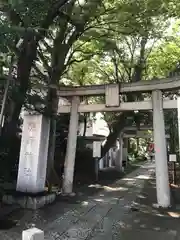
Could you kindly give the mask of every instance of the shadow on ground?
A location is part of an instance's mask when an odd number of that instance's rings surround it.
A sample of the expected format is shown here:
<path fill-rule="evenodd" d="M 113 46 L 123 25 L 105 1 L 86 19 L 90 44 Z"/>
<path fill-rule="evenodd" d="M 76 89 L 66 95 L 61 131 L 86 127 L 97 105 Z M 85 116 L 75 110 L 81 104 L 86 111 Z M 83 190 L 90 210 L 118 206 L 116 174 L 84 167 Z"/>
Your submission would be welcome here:
<path fill-rule="evenodd" d="M 76 239 L 107 240 L 113 239 L 132 240 L 137 239 L 156 240 L 170 240 L 179 239 L 179 218 L 177 215 L 177 211 L 173 213 L 173 209 L 164 210 L 160 209 L 154 209 L 151 204 L 156 202 L 156 196 L 155 181 L 152 169 L 155 167 L 150 164 L 146 164 L 141 168 L 136 170 L 127 176 L 123 176 L 123 179 L 116 178 L 114 172 L 103 173 L 104 179 L 102 178 L 99 183 L 86 186 L 80 186 L 76 191 L 80 194 L 69 205 L 69 201 L 61 201 L 61 198 L 57 199 L 56 203 L 36 211 L 19 210 L 8 216 L 10 220 L 17 221 L 17 225 L 9 230 L 8 231 L 8 236 L 18 236 L 14 239 L 20 239 L 19 237 L 22 230 L 35 226 L 41 229 L 44 229 L 46 234 L 56 234 L 57 238 L 45 238 L 49 240 L 54 239 L 74 239 L 73 237 L 62 238 L 64 232 L 71 234 L 71 231 L 75 229 L 84 234 L 82 238 L 74 238 Z M 86 238 L 86 234 L 90 229 L 90 238 Z M 100 226 L 97 219 L 101 219 Z M 107 181 L 107 175 L 110 174 Z M 109 179 L 111 175 L 113 179 Z M 7 238 L 8 240 L 14 238 Z"/>
<path fill-rule="evenodd" d="M 168 209 L 157 208 L 159 209 L 153 207 L 153 203 L 157 203 L 156 196 L 156 189 L 155 174 L 153 173 L 150 178 L 146 181 L 142 192 L 137 195 L 136 201 L 132 204 L 130 217 L 128 217 L 123 221 L 119 222 L 122 230 L 122 239 L 130 239 L 137 238 L 141 239 L 146 238 L 146 240 L 155 239 L 153 240 L 160 239 L 164 239 L 162 240 L 169 239 L 167 240 L 174 239 L 180 239 L 179 223 L 180 221 L 180 210 L 177 209 L 175 203 L 175 199 L 172 198 L 173 206 Z"/>
<path fill-rule="evenodd" d="M 28 222 L 30 221 L 25 219 L 29 219 L 30 214 L 32 217 L 31 222 L 37 222 L 42 219 L 42 223 L 43 222 L 51 221 L 57 215 L 63 215 L 73 207 L 75 208 L 79 204 L 83 201 L 86 201 L 90 197 L 92 197 L 105 190 L 109 191 L 113 190 L 108 187 L 118 180 L 121 179 L 128 174 L 132 172 L 140 166 L 137 164 L 128 166 L 124 173 L 120 173 L 113 168 L 102 171 L 99 174 L 99 181 L 97 182 L 86 184 L 75 184 L 74 191 L 76 192 L 76 196 L 72 197 L 64 197 L 60 195 L 56 197 L 56 201 L 50 205 L 46 206 L 43 208 L 36 211 L 28 210 L 21 209 L 16 206 L 8 206 L 2 205 L 7 209 L 3 214 L 3 208 L 0 214 L 0 229 L 10 229 L 18 225 L 18 221 L 24 222 L 26 227 L 31 227 L 31 223 Z M 54 206 L 58 205 L 57 206 L 58 209 L 52 207 Z M 126 192 L 129 188 L 125 188 Z M 115 191 L 114 194 L 115 195 L 117 191 Z"/>
<path fill-rule="evenodd" d="M 138 164 L 129 164 L 123 173 L 118 171 L 114 168 L 105 169 L 105 170 L 99 172 L 99 176 L 98 181 L 90 182 L 85 184 L 81 183 L 80 184 L 76 183 L 74 187 L 74 191 L 77 193 L 76 197 L 72 198 L 63 198 L 59 197 L 58 200 L 62 200 L 63 202 L 63 199 L 67 200 L 67 199 L 71 202 L 75 203 L 77 200 L 77 204 L 78 202 L 83 200 L 83 195 L 86 199 L 87 196 L 91 196 L 95 195 L 99 192 L 103 190 L 104 190 L 104 186 L 107 186 L 112 184 L 118 180 L 122 179 L 124 177 L 128 174 L 132 172 L 142 165 Z"/>

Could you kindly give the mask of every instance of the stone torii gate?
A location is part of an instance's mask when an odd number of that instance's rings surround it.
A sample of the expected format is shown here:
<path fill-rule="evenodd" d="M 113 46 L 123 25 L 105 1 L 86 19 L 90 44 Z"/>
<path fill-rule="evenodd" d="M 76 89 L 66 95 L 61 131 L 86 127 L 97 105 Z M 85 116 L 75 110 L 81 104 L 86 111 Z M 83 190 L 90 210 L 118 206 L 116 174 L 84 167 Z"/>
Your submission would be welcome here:
<path fill-rule="evenodd" d="M 134 138 L 138 139 L 139 138 L 148 139 L 153 138 L 153 132 L 149 133 L 148 134 L 147 130 L 153 130 L 153 127 L 151 126 L 143 125 L 138 128 L 135 126 L 130 127 L 126 127 L 123 129 L 122 130 L 119 136 L 118 147 L 118 154 L 116 155 L 115 162 L 115 166 L 118 171 L 122 171 L 122 165 L 123 161 L 126 161 L 127 163 L 128 153 L 128 149 L 127 147 L 129 138 Z M 171 135 L 167 134 L 166 134 L 166 139 L 169 139 Z M 168 127 L 165 129 L 169 129 Z M 129 130 L 130 132 L 130 133 L 128 132 Z M 132 130 L 132 134 L 131 132 Z"/>
<path fill-rule="evenodd" d="M 66 195 L 72 193 L 74 172 L 74 165 L 75 159 L 78 124 L 79 112 L 105 112 L 114 111 L 118 112 L 125 111 L 148 110 L 153 110 L 153 122 L 155 151 L 156 173 L 157 202 L 159 206 L 164 207 L 170 206 L 170 193 L 168 177 L 167 154 L 165 129 L 163 109 L 169 109 L 178 108 L 178 121 L 180 124 L 180 99 L 172 100 L 163 99 L 162 92 L 170 90 L 180 89 L 180 79 L 177 77 L 165 79 L 148 81 L 144 81 L 133 83 L 112 84 L 106 85 L 100 85 L 77 87 L 62 87 L 58 92 L 60 98 L 65 97 L 71 97 L 72 99 L 71 105 L 65 105 L 59 106 L 58 113 L 70 113 L 70 120 L 64 171 L 64 175 L 63 190 Z M 48 142 L 44 140 L 50 136 L 47 130 L 46 130 L 43 137 L 43 128 L 49 128 L 49 122 L 40 117 L 39 118 L 40 129 L 38 133 L 39 137 L 34 144 L 36 158 L 36 169 L 31 168 L 32 174 L 26 171 L 28 178 L 28 184 L 31 184 L 30 175 L 34 176 L 33 185 L 28 188 L 36 192 L 40 191 L 45 183 L 45 177 L 46 173 L 45 166 L 47 162 L 47 154 L 46 147 Z M 130 92 L 147 92 L 152 93 L 152 99 L 150 100 L 138 102 L 120 102 L 120 94 L 132 93 Z M 18 175 L 17 190 L 27 189 L 28 192 L 27 185 L 23 180 L 22 175 L 24 176 L 25 162 L 23 159 L 24 154 L 23 141 L 23 134 L 22 139 L 20 159 L 19 170 Z M 105 104 L 92 104 L 88 105 L 80 103 L 80 96 L 101 96 L 105 96 Z M 43 156 L 40 160 L 40 158 L 43 149 Z M 37 177 L 40 171 L 41 176 Z M 42 163 L 43 168 L 40 167 Z M 34 132 L 36 134 L 35 129 Z"/>
<path fill-rule="evenodd" d="M 69 87 L 62 88 L 59 92 L 59 97 L 72 97 L 72 106 L 59 106 L 59 112 L 61 113 L 70 112 L 71 116 L 69 130 L 68 143 L 65 164 L 64 192 L 69 194 L 72 190 L 74 158 L 75 154 L 76 137 L 78 122 L 78 112 L 103 112 L 108 111 L 149 110 L 153 110 L 153 121 L 154 137 L 155 151 L 156 173 L 156 178 L 157 200 L 159 206 L 166 207 L 170 206 L 170 193 L 168 177 L 167 155 L 164 116 L 163 109 L 167 109 L 178 108 L 178 115 L 180 116 L 179 112 L 180 108 L 179 100 L 163 100 L 162 91 L 172 90 L 180 88 L 180 80 L 176 78 L 159 80 L 150 81 L 146 81 L 134 83 L 125 83 L 120 85 L 116 84 L 95 86 L 91 86 L 68 88 Z M 119 94 L 129 93 L 127 92 L 152 92 L 152 101 L 134 102 L 120 102 Z M 105 95 L 106 103 L 102 104 L 81 105 L 79 98 L 81 96 L 99 96 L 101 95 Z"/>

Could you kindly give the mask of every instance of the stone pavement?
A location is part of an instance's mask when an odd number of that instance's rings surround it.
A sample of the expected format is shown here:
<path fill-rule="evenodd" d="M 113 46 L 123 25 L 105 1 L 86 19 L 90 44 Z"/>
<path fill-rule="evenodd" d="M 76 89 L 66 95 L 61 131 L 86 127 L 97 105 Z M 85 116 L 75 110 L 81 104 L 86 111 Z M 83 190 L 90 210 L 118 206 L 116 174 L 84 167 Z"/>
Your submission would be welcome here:
<path fill-rule="evenodd" d="M 180 239 L 179 230 L 179 220 L 177 210 L 175 213 L 154 209 L 152 207 L 152 202 L 155 202 L 155 181 L 153 175 L 153 171 L 154 167 L 153 163 L 145 163 L 145 164 L 122 179 L 115 181 L 113 184 L 105 186 L 95 185 L 89 187 L 101 189 L 94 195 L 88 196 L 84 196 L 84 200 L 70 203 L 59 201 L 43 209 L 36 211 L 19 210 L 11 214 L 10 218 L 13 220 L 18 220 L 16 226 L 8 230 L 0 230 L 0 239 L 7 240 L 20 240 L 22 231 L 23 230 L 34 226 L 45 231 L 45 240 L 75 240 L 79 239 L 84 240 L 112 240 L 121 239 L 125 240 L 140 239 L 146 238 L 146 240 L 155 239 L 162 240 Z"/>

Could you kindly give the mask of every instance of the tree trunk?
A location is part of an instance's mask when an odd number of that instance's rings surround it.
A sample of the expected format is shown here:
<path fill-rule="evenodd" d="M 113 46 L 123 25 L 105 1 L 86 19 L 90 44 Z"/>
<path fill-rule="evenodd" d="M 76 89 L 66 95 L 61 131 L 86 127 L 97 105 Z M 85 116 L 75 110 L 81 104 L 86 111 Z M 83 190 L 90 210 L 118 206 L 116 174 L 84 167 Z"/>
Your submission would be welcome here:
<path fill-rule="evenodd" d="M 127 117 L 132 116 L 132 113 L 130 112 L 122 112 L 120 116 L 119 116 L 117 121 L 116 122 L 113 127 L 113 132 L 107 137 L 107 141 L 106 142 L 102 149 L 102 157 L 107 153 L 114 143 L 119 136 L 120 133 L 123 129 L 128 124 Z M 131 119 L 129 124 L 133 124 L 132 123 Z"/>
<path fill-rule="evenodd" d="M 21 49 L 20 55 L 18 59 L 17 66 L 17 84 L 15 88 L 15 92 L 13 94 L 11 102 L 11 114 L 9 117 L 9 121 L 5 123 L 5 124 L 2 131 L 2 139 L 6 138 L 8 144 L 9 154 L 8 158 L 13 161 L 14 157 L 14 141 L 16 141 L 17 131 L 19 123 L 19 118 L 23 104 L 24 104 L 26 98 L 26 94 L 29 87 L 29 78 L 32 65 L 36 55 L 37 44 L 32 35 L 25 35 L 23 43 Z"/>
<path fill-rule="evenodd" d="M 122 112 L 120 116 L 118 117 L 117 121 L 114 125 L 113 128 L 113 132 L 109 135 L 105 144 L 103 148 L 102 149 L 102 155 L 103 157 L 110 148 L 111 148 L 113 143 L 115 142 L 123 128 L 127 125 L 127 117 L 129 116 L 133 116 L 133 113 L 131 112 Z M 141 45 L 139 57 L 137 64 L 134 69 L 134 73 L 131 80 L 132 82 L 136 82 L 142 80 L 143 70 L 144 70 L 145 58 L 145 48 L 148 39 L 146 35 L 145 37 L 142 37 L 141 41 Z M 133 94 L 131 93 L 126 95 L 127 97 L 127 101 L 143 100 L 143 97 L 141 93 L 137 93 Z"/>
<path fill-rule="evenodd" d="M 54 184 L 60 186 L 60 179 L 57 174 L 54 166 L 54 162 L 56 142 L 56 121 L 55 117 L 50 120 L 50 127 L 49 144 L 48 154 L 47 167 L 47 172 L 46 177 L 48 184 L 48 191 L 51 191 L 52 189 L 52 185 Z"/>
<path fill-rule="evenodd" d="M 178 139 L 177 141 L 176 133 L 177 135 L 176 119 L 177 117 L 174 111 L 174 109 L 171 113 L 171 115 L 169 115 L 170 121 L 169 128 L 170 140 L 169 138 L 170 153 L 174 154 L 175 152 L 176 154 Z"/>
<path fill-rule="evenodd" d="M 55 39 L 54 40 L 54 44 L 52 54 L 51 70 L 50 79 L 50 84 L 57 86 L 59 85 L 59 81 L 62 75 L 65 68 L 65 65 L 64 65 L 66 57 L 73 43 L 77 40 L 78 36 L 78 32 L 75 31 L 70 38 L 68 43 L 64 45 L 64 41 L 66 33 L 68 26 L 68 20 L 63 20 Z M 50 134 L 49 146 L 50 146 L 49 150 L 50 152 L 48 156 L 48 168 L 50 168 L 46 171 L 48 172 L 47 179 L 50 185 L 59 183 L 58 185 L 60 184 L 60 180 L 55 170 L 54 165 L 54 154 L 56 138 L 56 121 L 55 119 L 53 123 L 51 126 L 52 128 Z M 57 117 L 58 107 L 59 98 L 57 93 L 57 89 L 50 89 L 49 88 L 48 93 L 46 108 L 46 114 L 52 118 L 56 118 Z M 69 11 L 72 11 L 73 5 L 69 5 Z"/>
<path fill-rule="evenodd" d="M 56 145 L 56 121 L 58 106 L 58 101 L 57 90 L 55 89 L 49 89 L 47 98 L 47 102 L 45 114 L 49 117 L 51 118 L 50 121 L 50 126 L 49 145 L 48 153 L 47 168 L 47 173 L 46 178 L 48 183 L 48 187 L 49 191 L 51 190 L 52 186 L 52 184 L 60 185 L 60 180 L 55 170 L 54 165 L 55 143 Z"/>

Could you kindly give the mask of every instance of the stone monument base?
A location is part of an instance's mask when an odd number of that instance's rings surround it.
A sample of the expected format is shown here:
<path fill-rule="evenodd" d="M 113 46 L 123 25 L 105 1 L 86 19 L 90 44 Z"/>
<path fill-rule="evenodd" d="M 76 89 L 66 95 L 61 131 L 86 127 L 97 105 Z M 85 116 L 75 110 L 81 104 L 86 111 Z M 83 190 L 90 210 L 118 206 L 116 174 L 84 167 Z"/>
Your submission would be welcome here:
<path fill-rule="evenodd" d="M 3 203 L 11 205 L 16 204 L 18 204 L 21 208 L 28 209 L 33 209 L 33 210 L 41 208 L 48 204 L 53 203 L 56 197 L 56 193 L 47 193 L 47 192 L 39 194 L 34 195 L 34 194 L 23 193 L 17 192 L 13 192 L 15 193 L 8 193 L 3 196 L 2 201 Z"/>

